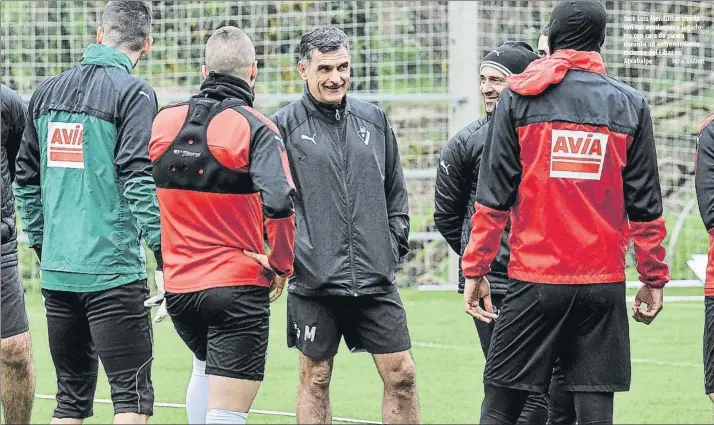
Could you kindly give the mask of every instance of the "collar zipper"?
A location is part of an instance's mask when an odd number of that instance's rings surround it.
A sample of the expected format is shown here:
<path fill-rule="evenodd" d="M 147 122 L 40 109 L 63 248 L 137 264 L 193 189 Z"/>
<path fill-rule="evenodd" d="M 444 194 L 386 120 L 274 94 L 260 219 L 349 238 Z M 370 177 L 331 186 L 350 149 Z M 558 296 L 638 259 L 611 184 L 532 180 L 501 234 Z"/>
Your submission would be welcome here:
<path fill-rule="evenodd" d="M 336 109 L 335 112 L 335 118 L 338 122 L 340 119 L 340 114 L 339 109 Z"/>

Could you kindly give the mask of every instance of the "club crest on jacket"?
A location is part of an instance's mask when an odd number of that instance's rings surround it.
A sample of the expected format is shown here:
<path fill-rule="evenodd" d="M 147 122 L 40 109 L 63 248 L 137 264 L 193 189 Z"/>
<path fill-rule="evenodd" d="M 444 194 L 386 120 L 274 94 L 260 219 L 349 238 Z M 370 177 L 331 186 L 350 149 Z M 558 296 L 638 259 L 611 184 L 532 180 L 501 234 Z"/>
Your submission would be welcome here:
<path fill-rule="evenodd" d="M 358 133 L 359 136 L 363 142 L 367 145 L 369 144 L 370 133 L 364 126 L 360 126 Z"/>

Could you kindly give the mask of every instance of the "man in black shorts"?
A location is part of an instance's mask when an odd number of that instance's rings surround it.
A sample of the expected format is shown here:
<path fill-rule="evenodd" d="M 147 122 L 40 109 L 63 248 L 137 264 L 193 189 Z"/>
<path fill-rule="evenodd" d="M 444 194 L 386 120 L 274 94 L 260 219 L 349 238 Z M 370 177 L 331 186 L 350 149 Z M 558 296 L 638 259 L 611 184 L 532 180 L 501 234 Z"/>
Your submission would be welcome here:
<path fill-rule="evenodd" d="M 299 46 L 297 68 L 306 85 L 302 98 L 281 109 L 272 117 L 284 138 L 297 189 L 295 200 L 297 227 L 295 246 L 295 272 L 288 285 L 288 345 L 300 349 L 300 386 L 298 395 L 297 418 L 299 423 L 329 423 L 331 419 L 329 391 L 333 360 L 343 335 L 350 352 L 366 351 L 372 354 L 384 383 L 383 422 L 419 423 L 420 415 L 416 389 L 415 368 L 411 355 L 406 315 L 398 294 L 394 275 L 395 267 L 408 251 L 409 216 L 407 191 L 401 167 L 396 138 L 383 111 L 377 106 L 346 96 L 351 66 L 348 41 L 344 32 L 334 27 L 320 27 L 302 36 Z"/>
<path fill-rule="evenodd" d="M 269 334 L 270 303 L 279 297 L 288 277 L 293 272 L 295 223 L 292 196 L 294 190 L 285 150 L 277 128 L 269 119 L 253 108 L 253 91 L 258 71 L 254 44 L 240 28 L 229 26 L 217 29 L 206 42 L 201 91 L 187 102 L 166 106 L 154 120 L 150 150 L 161 213 L 166 280 L 166 307 L 177 332 L 194 355 L 193 370 L 186 397 L 188 419 L 190 424 L 246 424 L 250 407 L 264 377 Z M 271 251 L 266 257 L 263 236 L 264 224 Z"/>
<path fill-rule="evenodd" d="M 33 406 L 35 381 L 31 342 L 23 290 L 18 263 L 18 253 L 14 198 L 11 185 L 15 178 L 15 159 L 20 146 L 26 123 L 26 112 L 21 98 L 15 91 L 4 85 L 0 85 L 0 120 L 0 139 L 2 148 L 0 152 L 1 192 L 1 209 L 2 219 L 0 224 L 2 233 L 0 291 L 0 385 L 2 389 L 0 400 L 6 424 L 29 423 Z"/>
<path fill-rule="evenodd" d="M 485 143 L 471 236 L 462 261 L 466 281 L 464 299 L 466 312 L 479 320 L 496 322 L 484 374 L 485 394 L 480 423 L 515 424 L 529 393 L 547 390 L 556 357 L 560 360 L 564 375 L 564 390 L 572 393 L 578 424 L 612 423 L 614 392 L 629 390 L 631 369 L 628 320 L 625 293 L 625 256 L 629 236 L 633 239 L 642 284 L 633 306 L 635 320 L 650 324 L 662 308 L 662 289 L 670 277 L 662 242 L 666 234 L 651 117 L 645 97 L 639 92 L 607 75 L 600 50 L 604 41 L 607 18 L 605 7 L 597 1 L 558 2 L 551 16 L 549 42 L 551 56 L 532 63 L 524 72 L 511 78 L 499 98 Z M 501 237 L 509 218 L 511 255 L 507 273 L 511 280 L 499 314 L 493 313 L 487 274 L 498 249 Z"/>
<path fill-rule="evenodd" d="M 92 415 L 100 359 L 109 381 L 116 423 L 145 423 L 153 413 L 154 392 L 151 377 L 153 346 L 150 310 L 143 305 L 150 295 L 141 238 L 145 240 L 157 260 L 156 282 L 161 286 L 161 244 L 159 214 L 148 152 L 152 121 L 157 109 L 155 93 L 147 82 L 131 74 L 141 57 L 151 49 L 151 3 L 142 1 L 114 1 L 106 3 L 95 41 L 87 47 L 78 65 L 42 81 L 30 99 L 27 124 L 17 160 L 17 175 L 14 188 L 25 233 L 40 259 L 42 292 L 47 320 L 49 346 L 57 377 L 57 406 L 53 414 L 52 423 L 80 423 Z"/>

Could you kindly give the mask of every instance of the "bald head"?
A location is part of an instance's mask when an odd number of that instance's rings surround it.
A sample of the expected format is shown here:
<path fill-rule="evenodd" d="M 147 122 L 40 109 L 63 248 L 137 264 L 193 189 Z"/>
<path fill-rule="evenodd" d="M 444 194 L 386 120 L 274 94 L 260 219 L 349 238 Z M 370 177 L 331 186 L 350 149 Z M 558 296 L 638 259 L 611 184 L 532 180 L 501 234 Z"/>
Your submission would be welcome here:
<path fill-rule="evenodd" d="M 232 26 L 224 26 L 215 31 L 208 40 L 205 47 L 205 61 L 206 73 L 213 72 L 228 74 L 250 82 L 253 72 L 254 64 L 256 55 L 254 46 L 250 38 L 239 28 Z"/>

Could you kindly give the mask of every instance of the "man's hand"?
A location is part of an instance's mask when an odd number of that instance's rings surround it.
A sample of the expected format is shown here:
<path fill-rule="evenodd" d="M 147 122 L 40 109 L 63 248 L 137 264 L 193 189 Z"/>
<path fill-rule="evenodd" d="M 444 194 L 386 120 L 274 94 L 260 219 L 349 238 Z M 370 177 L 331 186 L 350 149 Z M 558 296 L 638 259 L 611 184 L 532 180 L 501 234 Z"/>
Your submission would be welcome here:
<path fill-rule="evenodd" d="M 272 268 L 269 263 L 268 256 L 264 254 L 260 254 L 243 250 L 244 254 L 251 258 L 252 258 L 259 262 L 268 273 L 268 277 L 271 282 L 270 287 L 271 294 L 270 299 L 271 303 L 278 299 L 281 295 L 287 281 L 287 278 L 280 277 Z"/>
<path fill-rule="evenodd" d="M 157 294 L 145 301 L 144 306 L 148 308 L 159 307 L 153 321 L 154 323 L 158 323 L 162 321 L 168 314 L 166 308 L 166 301 L 164 297 L 165 292 L 164 287 L 163 271 L 157 270 L 154 275 L 154 279 L 157 287 Z"/>
<path fill-rule="evenodd" d="M 271 292 L 270 302 L 271 303 L 278 299 L 281 295 L 287 281 L 287 278 L 283 278 L 274 273 L 270 288 Z"/>
<path fill-rule="evenodd" d="M 490 294 L 490 283 L 484 276 L 479 278 L 466 278 L 464 293 L 464 304 L 465 312 L 476 319 L 484 322 L 489 323 L 498 317 L 493 311 Z M 479 302 L 482 298 L 484 302 L 484 308 L 482 309 Z"/>
<path fill-rule="evenodd" d="M 652 322 L 663 308 L 663 288 L 653 288 L 643 284 L 638 291 L 635 297 L 633 308 L 633 317 L 636 321 L 650 325 Z M 647 307 L 646 312 L 642 307 L 643 302 Z"/>
<path fill-rule="evenodd" d="M 714 393 L 712 393 L 708 394 L 709 397 L 712 402 L 714 403 Z"/>
<path fill-rule="evenodd" d="M 159 306 L 164 299 L 164 288 L 163 271 L 156 270 L 154 275 L 154 279 L 157 287 L 157 291 L 156 295 L 155 295 L 144 302 L 145 307 L 149 307 L 150 308 Z"/>

